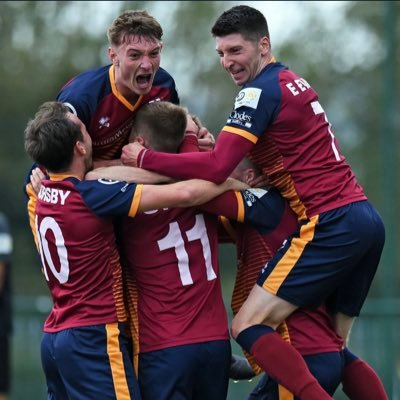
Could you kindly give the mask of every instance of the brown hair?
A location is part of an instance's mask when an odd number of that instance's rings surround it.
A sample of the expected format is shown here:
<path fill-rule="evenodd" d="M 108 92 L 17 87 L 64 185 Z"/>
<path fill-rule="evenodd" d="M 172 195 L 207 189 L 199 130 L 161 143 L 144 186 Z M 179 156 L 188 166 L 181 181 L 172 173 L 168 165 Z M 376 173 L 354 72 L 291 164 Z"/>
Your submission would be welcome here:
<path fill-rule="evenodd" d="M 83 141 L 83 135 L 79 126 L 69 119 L 67 115 L 71 112 L 69 108 L 62 103 L 55 101 L 42 103 L 34 118 L 29 121 L 25 129 L 24 144 L 27 154 L 36 162 L 42 165 L 50 171 L 55 172 L 60 172 L 66 170 L 70 165 L 72 161 L 74 153 L 74 148 L 77 141 Z"/>
<path fill-rule="evenodd" d="M 163 31 L 157 20 L 145 11 L 141 11 L 127 10 L 114 20 L 112 24 L 108 29 L 107 34 L 110 45 L 118 46 L 125 41 L 128 36 L 137 36 L 157 39 L 158 40 L 162 40 Z"/>
<path fill-rule="evenodd" d="M 178 152 L 179 147 L 183 139 L 187 123 L 187 113 L 184 108 L 167 101 L 156 101 L 147 104 L 140 108 L 137 112 L 131 133 L 130 141 L 132 141 L 139 135 L 143 136 L 147 141 L 147 145 L 154 150 L 174 153 Z"/>

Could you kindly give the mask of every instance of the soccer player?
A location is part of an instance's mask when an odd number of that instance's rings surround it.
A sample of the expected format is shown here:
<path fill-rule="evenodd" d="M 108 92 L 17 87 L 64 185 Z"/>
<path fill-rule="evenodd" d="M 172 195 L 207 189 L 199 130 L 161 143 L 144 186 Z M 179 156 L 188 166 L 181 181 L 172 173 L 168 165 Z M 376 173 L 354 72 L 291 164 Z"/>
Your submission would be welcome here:
<path fill-rule="evenodd" d="M 11 263 L 10 265 L 13 246 L 13 242 L 9 226 L 8 220 L 4 214 L 0 212 L 0 400 L 7 400 L 10 387 L 10 374 L 11 370 L 10 365 L 10 336 L 12 328 L 11 303 Z"/>
<path fill-rule="evenodd" d="M 237 250 L 237 272 L 231 304 L 233 313 L 235 316 L 247 298 L 257 279 L 260 269 L 260 265 L 265 265 L 285 242 L 295 231 L 297 224 L 296 215 L 285 200 L 275 188 L 254 188 L 236 192 L 227 192 L 200 207 L 206 211 L 220 213 L 222 224 L 225 228 L 227 233 L 236 244 Z M 305 360 L 310 370 L 324 389 L 332 396 L 341 381 L 342 369 L 342 352 L 343 341 L 333 330 L 332 319 L 323 305 L 315 309 L 300 308 L 287 318 L 278 329 L 281 336 L 298 350 Z M 294 397 L 286 389 L 267 377 L 262 380 L 253 393 L 255 398 L 281 399 Z M 251 185 L 261 174 L 258 168 L 248 158 L 244 158 L 235 169 L 231 176 Z M 256 375 L 263 371 L 250 355 L 245 353 Z"/>
<path fill-rule="evenodd" d="M 57 100 L 65 103 L 79 118 L 85 125 L 92 139 L 94 166 L 121 164 L 119 157 L 123 145 L 127 144 L 135 114 L 142 105 L 154 101 L 167 100 L 177 104 L 179 100 L 174 81 L 170 74 L 160 67 L 163 30 L 157 20 L 145 11 L 134 11 L 130 10 L 124 12 L 114 20 L 107 33 L 109 42 L 108 55 L 112 64 L 86 71 L 75 77 L 66 84 L 57 95 Z"/>
<path fill-rule="evenodd" d="M 28 207 L 36 244 L 41 258 L 43 272 L 53 299 L 53 307 L 45 323 L 41 347 L 42 364 L 46 377 L 49 398 L 102 399 L 108 398 L 129 399 L 140 399 L 140 394 L 129 352 L 130 344 L 122 286 L 122 274 L 114 232 L 113 217 L 124 215 L 134 217 L 139 213 L 162 207 L 183 206 L 192 206 L 209 200 L 214 196 L 232 188 L 232 180 L 220 186 L 199 179 L 166 185 L 144 185 L 106 180 L 84 181 L 84 176 L 92 166 L 92 148 L 91 139 L 83 123 L 60 102 L 44 103 L 25 129 L 25 149 L 35 162 L 46 168 L 49 179 L 42 180 L 40 190 Z M 28 183 L 26 190 L 29 199 L 33 193 L 33 188 Z"/>
<path fill-rule="evenodd" d="M 164 400 L 180 398 L 190 400 L 225 400 L 227 396 L 231 350 L 227 315 L 222 295 L 218 259 L 217 216 L 201 212 L 198 208 L 168 208 L 164 207 L 140 214 L 135 218 L 124 218 L 121 230 L 122 257 L 128 270 L 128 286 L 133 279 L 136 291 L 128 303 L 133 303 L 137 313 L 135 353 L 138 353 L 138 378 L 143 400 Z M 175 153 L 179 151 L 186 131 L 197 141 L 197 129 L 184 109 L 167 102 L 154 102 L 143 107 L 138 111 L 131 137 L 149 148 Z M 184 118 L 184 127 L 178 122 Z"/>
<path fill-rule="evenodd" d="M 248 298 L 232 322 L 232 333 L 237 342 L 252 355 L 267 373 L 302 399 L 311 400 L 331 399 L 308 371 L 302 357 L 274 331 L 297 307 L 312 307 L 328 300 L 334 319 L 335 331 L 346 341 L 354 319 L 359 314 L 378 266 L 384 244 L 385 234 L 383 222 L 363 191 L 341 151 L 317 94 L 308 82 L 273 58 L 267 22 L 262 13 L 252 7 L 241 5 L 225 11 L 217 20 L 212 29 L 221 63 L 237 85 L 242 87 L 235 100 L 234 107 L 211 152 L 181 154 L 175 155 L 146 151 L 136 144 L 129 144 L 123 148 L 122 161 L 178 178 L 199 177 L 217 182 L 226 178 L 247 152 L 272 185 L 278 188 L 298 217 L 298 231 L 263 269 Z"/>

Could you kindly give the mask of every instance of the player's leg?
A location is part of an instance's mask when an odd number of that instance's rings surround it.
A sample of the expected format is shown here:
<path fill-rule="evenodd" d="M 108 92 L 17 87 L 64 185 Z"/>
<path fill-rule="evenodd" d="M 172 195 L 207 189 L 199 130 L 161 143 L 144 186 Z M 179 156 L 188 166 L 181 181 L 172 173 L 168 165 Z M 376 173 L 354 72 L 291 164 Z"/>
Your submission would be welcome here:
<path fill-rule="evenodd" d="M 200 343 L 196 352 L 193 357 L 197 362 L 196 376 L 192 400 L 225 400 L 227 396 L 229 380 L 229 374 L 231 359 L 231 346 L 229 340 L 219 340 Z"/>
<path fill-rule="evenodd" d="M 354 237 L 353 241 L 358 243 L 358 258 L 354 260 L 350 273 L 337 289 L 334 294 L 334 301 L 330 300 L 330 306 L 334 315 L 334 324 L 337 334 L 347 341 L 355 317 L 358 316 L 364 303 L 378 267 L 383 249 L 385 238 L 385 230 L 381 217 L 369 202 L 366 201 L 352 204 L 347 217 L 349 226 L 352 230 Z"/>
<path fill-rule="evenodd" d="M 380 217 L 369 203 L 363 203 L 358 205 L 360 217 L 358 219 L 364 221 L 356 225 L 363 232 L 367 232 L 370 236 L 364 248 L 363 256 L 355 266 L 347 278 L 344 284 L 341 285 L 329 301 L 331 310 L 336 313 L 334 321 L 336 332 L 344 338 L 348 339 L 349 334 L 353 320 L 360 312 L 376 272 L 380 259 L 384 243 L 384 227 Z M 343 353 L 345 357 L 345 365 L 343 377 L 343 390 L 349 395 L 352 400 L 385 400 L 388 398 L 383 385 L 380 379 L 374 370 L 363 360 L 354 355 L 346 348 Z"/>
<path fill-rule="evenodd" d="M 42 367 L 45 374 L 46 383 L 47 387 L 47 400 L 68 400 L 69 398 L 61 376 L 58 370 L 57 364 L 55 360 L 55 353 L 54 344 L 59 333 L 44 333 L 42 337 L 41 344 L 41 357 Z"/>
<path fill-rule="evenodd" d="M 192 359 L 195 345 L 181 345 L 139 354 L 138 379 L 142 397 L 142 400 L 166 400 L 171 399 L 182 400 L 191 399 L 193 390 L 196 369 Z"/>
<path fill-rule="evenodd" d="M 325 353 L 321 353 L 303 356 L 310 371 L 315 377 L 326 392 L 332 396 L 340 385 L 344 366 L 344 358 L 341 352 L 329 352 Z"/>
<path fill-rule="evenodd" d="M 272 378 L 280 383 L 300 398 L 320 400 L 331 398 L 321 387 L 309 371 L 303 358 L 292 345 L 282 339 L 280 335 L 273 329 L 288 315 L 295 310 L 295 306 L 255 285 L 247 299 L 232 322 L 232 334 L 236 341 L 248 352 L 253 356 L 256 361 Z M 267 318 L 272 321 L 271 325 L 261 324 Z"/>
<path fill-rule="evenodd" d="M 121 324 L 108 324 L 68 329 L 59 333 L 55 347 L 55 356 L 58 363 L 58 367 L 67 391 L 70 400 L 112 399 L 121 398 L 140 400 L 139 387 L 130 358 L 128 345 L 130 338 L 125 332 L 125 327 Z"/>
<path fill-rule="evenodd" d="M 368 363 L 350 352 L 346 347 L 343 352 L 345 364 L 342 378 L 343 392 L 352 400 L 389 400 L 382 382 L 380 378 Z"/>
<path fill-rule="evenodd" d="M 359 222 L 362 206 L 356 206 L 355 203 L 313 217 L 301 224 L 298 230 L 263 269 L 253 290 L 243 308 L 234 319 L 232 326 L 232 332 L 237 341 L 250 353 L 267 373 L 290 390 L 298 397 L 310 398 L 320 387 L 306 368 L 301 356 L 275 333 L 274 328 L 295 308 L 294 304 L 307 307 L 321 304 L 329 294 L 341 285 L 360 260 L 370 239 L 370 234 L 361 231 L 365 225 L 361 222 L 356 230 L 354 226 L 355 221 Z M 319 393 L 316 398 L 325 398 L 323 393 Z M 303 391 L 309 393 L 306 397 Z M 276 361 L 273 366 L 271 360 Z"/>

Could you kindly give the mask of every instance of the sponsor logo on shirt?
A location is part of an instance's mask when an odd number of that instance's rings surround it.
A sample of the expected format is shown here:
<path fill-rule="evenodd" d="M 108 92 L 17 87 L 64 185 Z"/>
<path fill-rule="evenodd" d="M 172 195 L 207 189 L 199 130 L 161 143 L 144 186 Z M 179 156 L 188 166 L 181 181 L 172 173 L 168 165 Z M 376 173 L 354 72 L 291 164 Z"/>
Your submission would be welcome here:
<path fill-rule="evenodd" d="M 246 88 L 242 90 L 241 90 L 237 96 L 235 100 L 234 110 L 235 109 L 239 108 L 243 106 L 249 107 L 255 109 L 257 108 L 261 93 L 261 89 L 257 88 Z"/>
<path fill-rule="evenodd" d="M 244 199 L 247 205 L 250 207 L 256 202 L 256 198 L 258 198 L 258 199 L 264 196 L 267 192 L 265 189 L 255 188 L 250 188 L 252 189 L 248 189 L 243 193 Z"/>
<path fill-rule="evenodd" d="M 227 123 L 231 123 L 243 126 L 249 129 L 252 125 L 252 117 L 246 114 L 244 111 L 240 112 L 239 112 L 235 110 L 233 111 L 232 111 L 227 121 Z"/>
<path fill-rule="evenodd" d="M 99 121 L 99 129 L 106 127 L 109 127 L 110 125 L 109 120 L 110 122 L 110 118 L 108 117 L 101 117 Z"/>

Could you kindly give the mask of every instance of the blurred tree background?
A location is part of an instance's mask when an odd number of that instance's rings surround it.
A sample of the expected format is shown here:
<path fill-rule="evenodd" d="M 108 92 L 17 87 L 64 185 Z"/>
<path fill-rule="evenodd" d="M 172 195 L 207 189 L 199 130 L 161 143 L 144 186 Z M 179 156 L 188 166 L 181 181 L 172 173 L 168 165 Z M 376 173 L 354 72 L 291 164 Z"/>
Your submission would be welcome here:
<path fill-rule="evenodd" d="M 164 46 L 161 65 L 174 76 L 183 105 L 200 116 L 210 130 L 217 133 L 224 124 L 238 89 L 220 66 L 210 29 L 218 15 L 232 5 L 250 4 L 264 12 L 269 23 L 273 52 L 276 57 L 301 75 L 316 89 L 343 151 L 369 197 L 381 213 L 386 223 L 387 237 L 383 259 L 363 314 L 355 325 L 351 344 L 364 356 L 371 361 L 383 378 L 391 399 L 398 399 L 400 360 L 395 337 L 399 328 L 400 298 L 398 237 L 399 199 L 398 173 L 400 120 L 398 109 L 400 50 L 397 45 L 400 34 L 400 1 L 285 2 L 157 1 L 142 2 L 38 1 L 1 1 L 0 6 L 0 41 L 2 52 L 0 83 L 2 94 L 0 98 L 0 179 L 3 189 L 0 199 L 0 207 L 10 218 L 15 244 L 13 271 L 16 316 L 15 343 L 23 329 L 29 329 L 32 338 L 40 328 L 45 314 L 39 316 L 40 324 L 32 323 L 27 328 L 23 318 L 31 318 L 27 310 L 35 306 L 39 313 L 45 311 L 47 290 L 40 268 L 27 222 L 22 188 L 31 162 L 24 153 L 23 134 L 26 123 L 42 102 L 53 99 L 62 85 L 73 76 L 86 69 L 108 63 L 106 29 L 121 11 L 127 9 L 146 9 L 159 20 L 164 30 Z M 15 352 L 13 399 L 44 398 L 41 385 L 37 396 L 16 384 L 21 378 L 29 381 L 42 379 L 39 359 L 36 366 L 37 374 L 32 379 L 32 372 L 21 358 L 28 355 L 17 348 Z M 227 307 L 234 277 L 234 246 L 225 245 L 220 249 L 225 298 Z M 229 399 L 242 399 L 253 384 L 231 386 Z M 377 336 L 366 336 L 367 322 L 377 324 Z M 380 351 L 383 362 L 375 361 L 373 353 L 378 346 L 385 346 Z"/>

